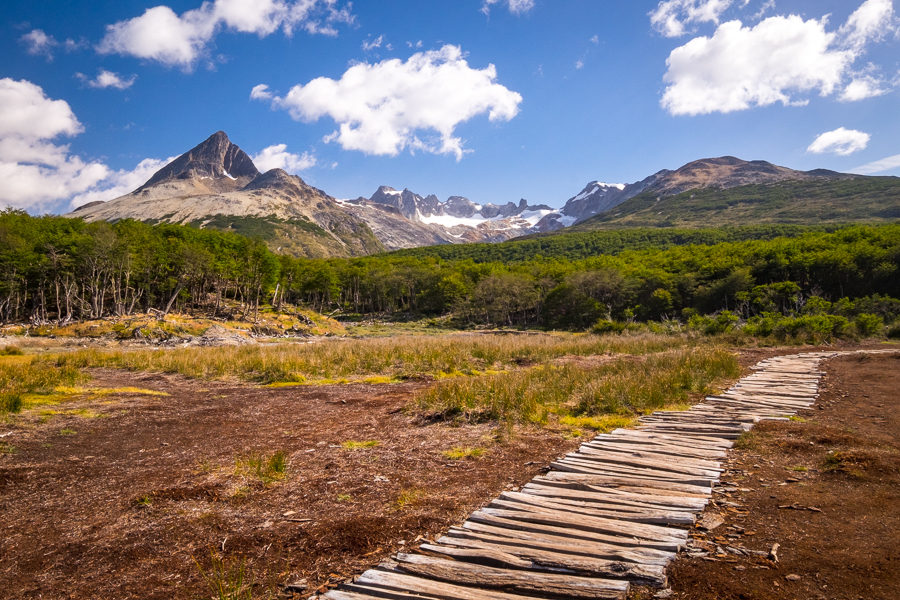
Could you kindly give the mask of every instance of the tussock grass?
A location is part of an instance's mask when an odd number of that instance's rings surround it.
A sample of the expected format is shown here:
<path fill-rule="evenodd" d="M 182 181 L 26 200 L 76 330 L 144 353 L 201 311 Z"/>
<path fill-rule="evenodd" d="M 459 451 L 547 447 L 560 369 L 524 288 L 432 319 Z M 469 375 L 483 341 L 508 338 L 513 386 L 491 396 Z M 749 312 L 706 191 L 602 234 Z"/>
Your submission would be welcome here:
<path fill-rule="evenodd" d="M 485 449 L 481 447 L 455 447 L 442 453 L 444 457 L 450 460 L 454 460 L 477 459 L 484 455 Z"/>
<path fill-rule="evenodd" d="M 586 427 L 596 426 L 600 430 L 626 423 L 637 415 L 689 401 L 692 397 L 711 393 L 719 381 L 739 376 L 740 370 L 734 355 L 721 349 L 699 348 L 655 354 L 639 359 L 626 357 L 595 367 L 587 367 L 573 364 L 555 365 L 551 364 L 479 378 L 460 378 L 444 380 L 418 394 L 417 401 L 420 410 L 448 418 L 475 422 L 495 420 L 511 425 L 519 423 L 546 424 L 553 415 L 577 418 L 569 424 Z M 599 417 L 598 421 L 576 420 L 584 417 Z"/>
<path fill-rule="evenodd" d="M 349 440 L 342 443 L 340 446 L 346 450 L 353 450 L 366 449 L 373 448 L 379 446 L 381 442 L 376 440 L 359 441 Z"/>
<path fill-rule="evenodd" d="M 427 492 L 425 490 L 418 488 L 402 489 L 392 506 L 397 510 L 401 510 L 407 507 L 421 503 L 427 496 Z"/>
<path fill-rule="evenodd" d="M 310 381 L 360 381 L 370 377 L 384 377 L 391 381 L 442 374 L 478 374 L 525 364 L 533 364 L 568 355 L 586 356 L 611 353 L 644 354 L 686 346 L 690 342 L 686 337 L 649 334 L 630 336 L 609 336 L 565 334 L 502 335 L 469 333 L 437 336 L 403 336 L 357 340 L 326 340 L 313 344 L 283 344 L 204 348 L 182 348 L 152 351 L 126 351 L 87 349 L 45 358 L 48 364 L 57 367 L 109 367 L 140 371 L 170 372 L 201 379 L 222 379 L 232 377 L 265 384 Z"/>
<path fill-rule="evenodd" d="M 236 474 L 257 479 L 265 484 L 271 483 L 284 478 L 287 470 L 287 456 L 285 452 L 281 451 L 277 451 L 270 455 L 266 455 L 259 453 L 252 453 L 235 460 L 235 470 Z"/>
<path fill-rule="evenodd" d="M 206 569 L 194 558 L 195 563 L 201 576 L 204 580 L 213 600 L 253 600 L 253 591 L 254 583 L 252 574 L 245 560 L 241 559 L 228 560 L 211 549 L 209 565 Z"/>
<path fill-rule="evenodd" d="M 34 395 L 55 395 L 54 390 L 61 386 L 71 386 L 87 378 L 75 366 L 48 364 L 44 361 L 29 357 L 20 357 L 25 359 L 13 362 L 5 361 L 0 362 L 0 418 L 10 413 L 20 412 L 27 404 Z"/>

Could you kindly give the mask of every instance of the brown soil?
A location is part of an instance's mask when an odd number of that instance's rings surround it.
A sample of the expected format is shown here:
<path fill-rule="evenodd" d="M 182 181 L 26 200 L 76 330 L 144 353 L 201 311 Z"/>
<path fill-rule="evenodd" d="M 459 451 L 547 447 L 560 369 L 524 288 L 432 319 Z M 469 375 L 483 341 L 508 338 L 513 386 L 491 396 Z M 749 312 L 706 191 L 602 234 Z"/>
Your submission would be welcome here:
<path fill-rule="evenodd" d="M 670 583 L 677 599 L 740 600 L 761 599 L 892 599 L 900 598 L 900 545 L 896 544 L 900 526 L 900 362 L 900 356 L 850 356 L 828 361 L 820 400 L 813 409 L 801 414 L 805 421 L 761 423 L 730 456 L 725 491 L 717 493 L 706 514 L 720 514 L 726 521 L 712 531 L 695 530 L 695 549 L 708 551 L 709 555 L 678 559 L 669 569 Z M 728 547 L 763 553 L 741 557 Z M 764 556 L 778 543 L 777 562 Z"/>
<path fill-rule="evenodd" d="M 547 463 L 578 443 L 548 430 L 519 430 L 510 440 L 487 425 L 426 424 L 403 411 L 422 383 L 265 389 L 236 384 L 211 384 L 171 376 L 98 370 L 91 385 L 107 387 L 136 386 L 170 393 L 170 397 L 113 396 L 67 403 L 65 409 L 90 408 L 102 417 L 55 416 L 42 423 L 36 414 L 17 417 L 13 434 L 0 441 L 0 598 L 196 598 L 210 595 L 200 571 L 213 569 L 211 552 L 224 558 L 225 570 L 245 568 L 245 579 L 256 582 L 254 598 L 278 593 L 281 584 L 307 579 L 310 593 L 321 585 L 358 572 L 421 537 L 446 529 L 507 488 L 527 482 Z M 267 483 L 239 468 L 238 461 L 252 455 L 270 456 L 278 450 L 287 453 L 288 465 L 284 479 Z M 488 449 L 481 459 L 449 460 L 442 453 L 458 445 Z M 379 446 L 350 450 L 340 445 L 347 441 L 378 440 Z"/>

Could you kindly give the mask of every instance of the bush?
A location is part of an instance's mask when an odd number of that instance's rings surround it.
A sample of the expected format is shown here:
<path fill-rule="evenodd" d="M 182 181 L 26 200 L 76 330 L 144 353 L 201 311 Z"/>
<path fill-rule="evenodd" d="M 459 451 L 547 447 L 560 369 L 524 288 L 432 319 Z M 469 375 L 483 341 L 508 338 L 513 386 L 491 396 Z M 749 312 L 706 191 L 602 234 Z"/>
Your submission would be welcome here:
<path fill-rule="evenodd" d="M 849 326 L 849 322 L 845 317 L 833 315 L 806 315 L 798 317 L 784 317 L 777 322 L 773 332 L 775 336 L 781 339 L 792 338 L 813 343 L 831 340 L 836 337 L 841 337 L 847 334 Z"/>
<path fill-rule="evenodd" d="M 626 328 L 626 324 L 624 323 L 601 318 L 595 322 L 590 331 L 595 334 L 616 333 L 622 333 Z"/>
<path fill-rule="evenodd" d="M 854 323 L 858 334 L 862 337 L 872 337 L 881 334 L 884 328 L 884 322 L 880 316 L 869 313 L 861 313 L 855 317 Z"/>
<path fill-rule="evenodd" d="M 689 318 L 688 323 L 689 328 L 694 330 L 701 331 L 708 335 L 712 335 L 721 334 L 734 329 L 735 325 L 739 320 L 738 316 L 728 310 L 724 310 L 713 316 L 706 316 L 694 314 Z"/>
<path fill-rule="evenodd" d="M 900 319 L 892 323 L 888 328 L 886 334 L 888 338 L 893 339 L 900 339 Z"/>

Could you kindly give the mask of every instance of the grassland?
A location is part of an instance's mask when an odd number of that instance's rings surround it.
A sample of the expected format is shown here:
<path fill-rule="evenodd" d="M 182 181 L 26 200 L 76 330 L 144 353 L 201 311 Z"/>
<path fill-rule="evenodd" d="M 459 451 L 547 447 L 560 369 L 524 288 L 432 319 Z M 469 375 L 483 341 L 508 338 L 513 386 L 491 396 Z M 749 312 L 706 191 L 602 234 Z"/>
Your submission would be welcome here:
<path fill-rule="evenodd" d="M 729 379 L 739 377 L 740 370 L 734 354 L 723 349 L 702 347 L 638 356 L 619 358 L 605 364 L 586 366 L 578 364 L 544 364 L 532 369 L 516 370 L 478 378 L 459 378 L 441 381 L 420 393 L 417 400 L 420 408 L 446 418 L 470 421 L 498 421 L 511 425 L 525 423 L 545 424 L 554 419 L 563 425 L 603 431 L 630 424 L 637 415 L 684 404 L 710 393 Z"/>
<path fill-rule="evenodd" d="M 175 373 L 198 379 L 235 379 L 264 384 L 298 383 L 373 382 L 373 377 L 382 382 L 428 377 L 443 378 L 467 375 L 482 375 L 485 371 L 510 369 L 527 365 L 534 365 L 565 356 L 587 356 L 609 354 L 645 354 L 683 347 L 690 343 L 687 337 L 646 334 L 631 336 L 612 336 L 534 333 L 514 335 L 488 334 L 460 334 L 437 336 L 404 336 L 356 340 L 338 339 L 306 344 L 289 343 L 285 344 L 208 348 L 183 348 L 148 351 L 86 349 L 41 359 L 34 367 L 82 369 L 92 367 L 107 367 L 131 370 Z"/>

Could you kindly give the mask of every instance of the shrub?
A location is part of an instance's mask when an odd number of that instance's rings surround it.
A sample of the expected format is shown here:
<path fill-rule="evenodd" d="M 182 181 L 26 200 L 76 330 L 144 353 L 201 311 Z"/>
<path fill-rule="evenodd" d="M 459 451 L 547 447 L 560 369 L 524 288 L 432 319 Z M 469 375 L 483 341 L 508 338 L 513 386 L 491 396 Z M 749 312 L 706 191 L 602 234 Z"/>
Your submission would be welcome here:
<path fill-rule="evenodd" d="M 881 317 L 877 315 L 869 313 L 861 313 L 853 320 L 858 334 L 863 337 L 870 337 L 880 335 L 884 328 L 884 323 Z"/>

